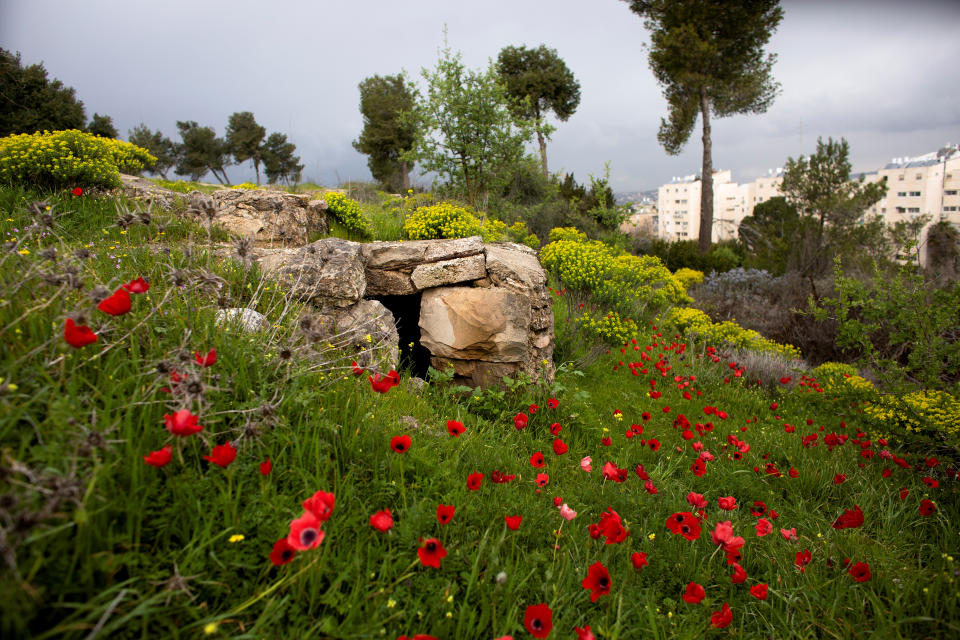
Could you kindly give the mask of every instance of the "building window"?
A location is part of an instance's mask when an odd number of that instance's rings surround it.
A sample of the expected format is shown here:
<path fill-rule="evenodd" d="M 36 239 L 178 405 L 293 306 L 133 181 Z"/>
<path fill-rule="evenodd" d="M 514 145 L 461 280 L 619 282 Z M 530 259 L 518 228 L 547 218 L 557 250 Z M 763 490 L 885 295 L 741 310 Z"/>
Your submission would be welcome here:
<path fill-rule="evenodd" d="M 958 191 L 958 190 L 953 189 L 955 190 L 946 190 L 944 191 L 944 195 L 948 196 L 957 195 Z"/>
<path fill-rule="evenodd" d="M 887 210 L 885 206 L 884 208 L 881 209 L 881 213 L 884 213 L 885 214 Z"/>
<path fill-rule="evenodd" d="M 913 191 L 909 192 L 909 194 L 910 197 L 919 197 L 921 194 L 921 192 L 919 191 Z"/>
<path fill-rule="evenodd" d="M 898 178 L 898 180 L 903 181 L 905 178 L 905 176 L 903 175 L 899 175 Z"/>
<path fill-rule="evenodd" d="M 922 178 L 922 174 L 916 174 L 915 179 L 917 180 L 921 180 Z"/>
<path fill-rule="evenodd" d="M 917 207 L 911 207 L 907 209 L 908 214 L 909 213 L 919 213 L 920 211 L 921 210 Z"/>
<path fill-rule="evenodd" d="M 900 214 L 902 214 L 906 212 L 906 209 L 903 207 L 896 207 L 896 212 Z"/>
<path fill-rule="evenodd" d="M 905 197 L 907 196 L 907 192 L 903 191 L 899 192 L 897 194 L 898 197 Z"/>
<path fill-rule="evenodd" d="M 954 212 L 958 210 L 958 206 L 945 206 L 943 209 L 944 212 Z"/>

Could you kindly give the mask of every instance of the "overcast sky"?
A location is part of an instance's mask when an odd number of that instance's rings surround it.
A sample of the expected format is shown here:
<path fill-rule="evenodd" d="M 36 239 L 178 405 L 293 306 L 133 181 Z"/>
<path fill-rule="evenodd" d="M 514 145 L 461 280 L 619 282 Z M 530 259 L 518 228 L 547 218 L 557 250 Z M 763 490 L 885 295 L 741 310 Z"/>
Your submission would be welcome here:
<path fill-rule="evenodd" d="M 21 53 L 24 64 L 43 63 L 49 74 L 75 89 L 89 117 L 95 112 L 110 115 L 123 138 L 140 121 L 176 139 L 176 120 L 195 120 L 223 134 L 230 113 L 250 110 L 266 129 L 288 134 L 305 166 L 302 178 L 331 186 L 348 179 L 370 179 L 365 157 L 350 146 L 362 128 L 357 85 L 365 77 L 406 71 L 419 80 L 420 68 L 434 66 L 446 24 L 450 44 L 470 67 L 484 67 L 507 45 L 555 48 L 582 85 L 579 111 L 559 126 L 547 148 L 551 171 L 572 171 L 581 182 L 610 162 L 612 183 L 617 192 L 654 188 L 676 176 L 698 172 L 701 154 L 699 125 L 680 156 L 667 156 L 655 137 L 667 105 L 647 65 L 647 34 L 640 19 L 620 0 L 490 0 L 464 3 L 447 0 L 258 0 L 0 0 L 0 47 Z M 814 151 L 818 136 L 848 139 L 855 171 L 877 169 L 895 156 L 919 155 L 960 140 L 960 0 L 786 0 L 784 17 L 767 50 L 779 56 L 773 72 L 783 89 L 768 113 L 713 120 L 714 168 L 731 169 L 735 181 L 746 182 L 796 156 Z M 234 183 L 254 175 L 247 163 L 227 170 Z"/>

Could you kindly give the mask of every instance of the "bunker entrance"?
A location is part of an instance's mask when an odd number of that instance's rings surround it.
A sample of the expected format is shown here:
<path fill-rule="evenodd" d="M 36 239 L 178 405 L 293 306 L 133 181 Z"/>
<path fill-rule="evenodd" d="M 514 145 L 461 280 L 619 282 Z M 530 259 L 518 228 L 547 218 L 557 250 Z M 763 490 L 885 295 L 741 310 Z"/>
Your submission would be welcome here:
<path fill-rule="evenodd" d="M 430 351 L 419 342 L 421 337 L 419 323 L 421 304 L 421 293 L 407 295 L 379 296 L 371 297 L 385 306 L 394 317 L 399 338 L 399 349 L 400 355 L 399 366 L 410 370 L 412 375 L 426 379 L 431 357 Z"/>

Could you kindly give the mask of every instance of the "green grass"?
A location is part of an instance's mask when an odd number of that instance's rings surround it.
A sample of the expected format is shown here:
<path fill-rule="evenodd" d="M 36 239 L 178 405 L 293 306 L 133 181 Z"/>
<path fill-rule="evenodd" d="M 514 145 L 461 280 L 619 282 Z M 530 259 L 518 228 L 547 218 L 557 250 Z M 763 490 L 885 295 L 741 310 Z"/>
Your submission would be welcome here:
<path fill-rule="evenodd" d="M 22 230 L 37 219 L 23 208 L 37 194 L 3 189 L 0 238 L 17 237 L 29 253 L 0 253 L 0 467 L 0 526 L 4 530 L 0 630 L 4 638 L 387 637 L 424 633 L 440 638 L 532 637 L 522 628 L 526 606 L 545 602 L 553 609 L 553 638 L 574 637 L 573 628 L 589 625 L 598 638 L 742 636 L 762 638 L 956 637 L 960 631 L 956 558 L 960 559 L 960 516 L 947 459 L 927 470 L 922 451 L 891 450 L 914 465 L 906 470 L 878 456 L 861 458 L 863 417 L 847 400 L 797 387 L 753 388 L 727 365 L 653 334 L 578 370 L 563 366 L 552 387 L 519 383 L 504 391 L 466 393 L 439 381 L 416 393 L 404 371 L 401 384 L 382 395 L 350 370 L 355 353 L 304 335 L 297 320 L 303 311 L 253 268 L 185 245 L 206 242 L 205 230 L 170 219 L 162 236 L 156 219 L 120 230 L 113 201 L 51 195 L 54 228 Z M 275 541 L 286 536 L 304 501 L 319 489 L 336 494 L 336 504 L 322 544 L 278 568 L 267 559 Z M 162 417 L 184 407 L 199 415 L 202 433 L 173 441 L 174 461 L 158 470 L 142 458 L 171 440 Z M 140 275 L 150 280 L 150 292 L 133 296 L 131 313 L 113 318 L 97 310 L 88 293 L 97 285 L 113 290 Z M 745 584 L 730 584 L 732 570 L 709 537 L 715 523 L 727 519 L 746 541 L 741 563 L 749 576 Z M 663 524 L 673 512 L 692 510 L 684 498 L 692 490 L 708 498 L 703 534 L 694 542 L 672 535 Z M 215 326 L 216 306 L 252 306 L 269 317 L 270 329 L 250 335 Z M 618 511 L 631 535 L 618 545 L 592 539 L 587 530 L 608 507 Z M 101 339 L 79 350 L 63 342 L 64 317 L 80 311 Z M 612 591 L 594 603 L 581 585 L 591 564 L 600 561 L 610 570 Z M 438 570 L 420 565 L 416 550 L 427 537 L 438 537 L 449 552 Z M 774 533 L 759 539 L 750 510 L 755 500 L 778 512 Z M 229 438 L 238 448 L 237 460 L 223 470 L 201 458 Z M 696 440 L 716 456 L 702 479 L 689 472 Z M 861 528 L 833 530 L 834 519 L 856 503 L 866 515 Z M 680 414 L 713 429 L 685 441 L 672 422 Z M 195 394 L 171 393 L 170 367 L 199 381 Z M 845 558 L 870 563 L 872 580 L 855 583 L 842 564 Z M 729 602 L 734 622 L 724 631 L 709 628 L 710 614 Z M 396 523 L 383 534 L 369 526 L 370 514 L 389 507 Z M 600 470 L 608 460 L 630 471 L 625 483 L 604 481 Z M 689 605 L 680 597 L 690 580 L 706 587 L 704 603 Z M 215 348 L 218 362 L 205 369 L 194 362 L 192 352 Z M 513 417 L 536 402 L 540 407 L 523 430 L 514 429 Z M 413 447 L 403 455 L 390 451 L 390 438 L 410 434 Z M 556 421 L 569 451 L 557 457 L 549 428 Z M 794 567 L 795 553 L 810 549 L 814 559 L 802 574 Z M 628 558 L 635 550 L 648 553 L 649 566 L 635 572 Z M 557 495 L 579 514 L 564 521 L 552 502 Z M 480 491 L 468 491 L 465 480 L 473 470 L 486 474 Z M 456 505 L 452 523 L 438 524 L 436 506 Z M 658 493 L 650 494 L 633 471 L 642 463 Z M 750 450 L 735 460 L 729 435 L 750 443 Z M 924 518 L 917 509 L 923 496 L 935 501 L 939 511 Z M 57 279 L 75 268 L 83 285 L 78 291 Z M 850 440 L 829 452 L 823 438 L 834 431 Z M 755 600 L 747 588 L 768 582 L 768 600 Z M 739 509 L 721 512 L 717 497 L 736 496 Z M 459 439 L 446 434 L 447 419 L 467 426 Z M 508 485 L 490 482 L 493 470 L 517 475 Z M 547 458 L 545 468 L 533 469 L 528 459 L 538 450 Z M 506 529 L 506 515 L 523 515 L 519 531 Z M 798 542 L 783 540 L 779 528 L 797 528 Z M 707 405 L 728 412 L 725 421 L 702 411 Z M 642 436 L 624 437 L 632 423 L 645 427 Z M 262 477 L 258 465 L 269 457 L 273 472 Z M 776 464 L 783 478 L 763 473 L 766 463 Z M 801 439 L 816 432 L 819 446 L 803 446 Z M 593 472 L 580 469 L 583 456 L 593 457 Z M 641 443 L 650 437 L 662 442 L 657 452 Z M 92 250 L 93 257 L 72 257 L 78 247 Z M 545 488 L 535 484 L 540 471 L 550 474 Z M 937 489 L 920 482 L 925 475 L 940 481 Z M 650 398 L 651 379 L 663 396 Z M 663 353 L 664 375 L 653 366 Z M 885 450 L 872 440 L 865 451 Z M 42 250 L 57 247 L 56 261 Z"/>

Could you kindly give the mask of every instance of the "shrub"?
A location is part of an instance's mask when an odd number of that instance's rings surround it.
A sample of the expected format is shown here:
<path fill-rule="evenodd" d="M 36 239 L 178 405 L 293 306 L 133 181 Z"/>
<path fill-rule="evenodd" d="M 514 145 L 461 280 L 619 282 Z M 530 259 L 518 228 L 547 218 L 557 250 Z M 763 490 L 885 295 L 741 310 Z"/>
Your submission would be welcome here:
<path fill-rule="evenodd" d="M 681 333 L 689 337 L 700 337 L 715 345 L 727 345 L 735 348 L 779 355 L 791 359 L 800 359 L 802 354 L 799 349 L 792 345 L 778 343 L 763 337 L 758 332 L 744 328 L 732 321 L 714 323 L 707 314 L 695 308 L 678 308 L 670 310 L 660 321 L 674 327 Z"/>
<path fill-rule="evenodd" d="M 369 223 L 365 218 L 361 209 L 359 203 L 338 192 L 328 192 L 322 195 L 328 206 L 328 210 L 338 222 L 351 231 L 368 238 L 372 236 L 372 230 Z"/>
<path fill-rule="evenodd" d="M 104 138 L 76 130 L 61 131 L 14 135 L 0 139 L 0 183 L 28 185 L 52 188 L 85 187 L 115 188 L 121 186 L 120 172 L 137 174 L 155 162 L 156 158 L 143 149 L 124 141 Z"/>
<path fill-rule="evenodd" d="M 855 366 L 849 364 L 834 362 L 826 362 L 813 369 L 812 374 L 815 379 L 825 391 L 831 391 L 836 390 L 842 387 L 846 380 L 855 376 L 859 376 L 859 372 Z"/>
<path fill-rule="evenodd" d="M 244 182 L 239 184 L 230 186 L 231 189 L 242 189 L 255 190 L 262 188 L 252 183 Z"/>
<path fill-rule="evenodd" d="M 480 235 L 486 243 L 502 240 L 507 228 L 504 222 L 492 219 L 485 221 L 481 220 L 470 207 L 448 202 L 442 202 L 435 205 L 418 207 L 405 221 L 403 228 L 406 235 L 411 239 L 463 238 Z"/>
<path fill-rule="evenodd" d="M 558 227 L 551 229 L 549 236 L 549 241 L 552 242 L 561 241 L 586 242 L 588 239 L 587 235 L 574 227 Z"/>
<path fill-rule="evenodd" d="M 674 273 L 674 277 L 678 279 L 684 287 L 685 289 L 689 289 L 692 285 L 701 283 L 704 279 L 704 274 L 703 272 L 687 268 L 681 268 Z"/>
<path fill-rule="evenodd" d="M 180 180 L 173 181 L 157 178 L 150 180 L 160 187 L 165 189 L 182 193 L 189 193 L 197 189 L 196 183 Z"/>
<path fill-rule="evenodd" d="M 879 431 L 875 433 L 876 437 L 882 436 L 907 437 L 917 436 L 944 442 L 954 447 L 960 446 L 960 400 L 948 393 L 936 390 L 920 390 L 901 397 L 887 394 L 878 395 L 877 400 L 864 403 L 864 413 L 877 424 Z"/>

